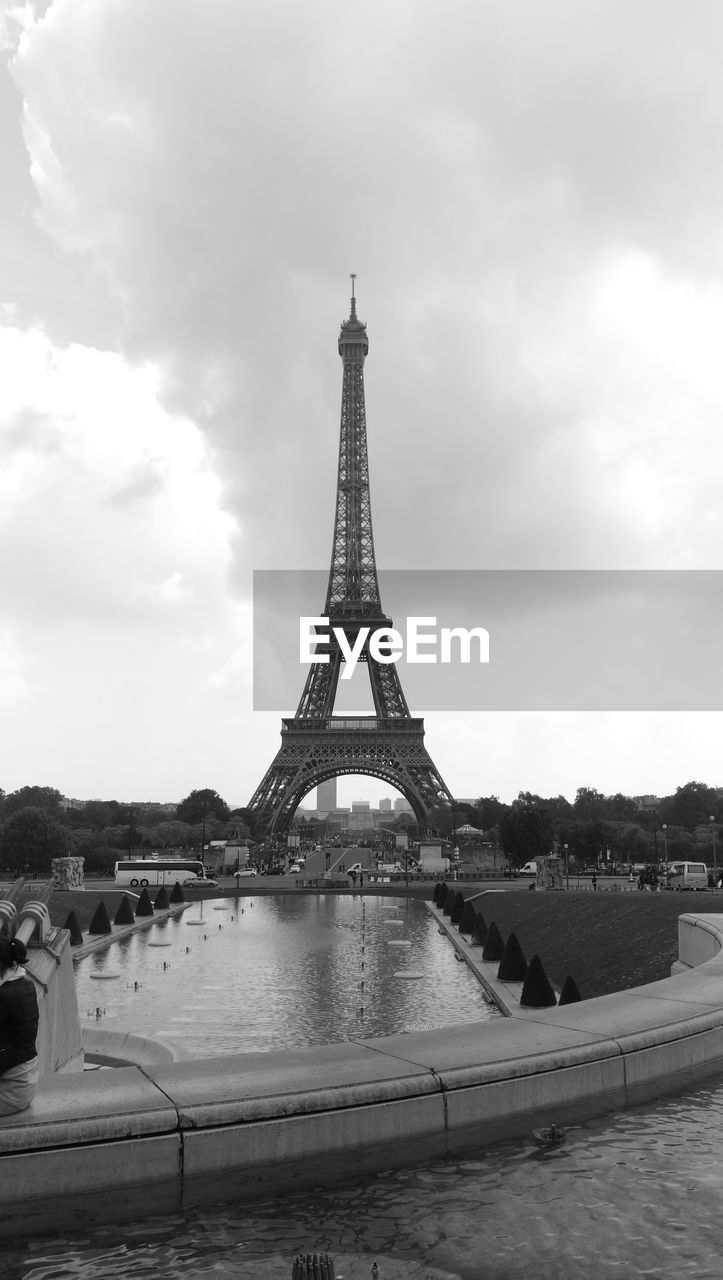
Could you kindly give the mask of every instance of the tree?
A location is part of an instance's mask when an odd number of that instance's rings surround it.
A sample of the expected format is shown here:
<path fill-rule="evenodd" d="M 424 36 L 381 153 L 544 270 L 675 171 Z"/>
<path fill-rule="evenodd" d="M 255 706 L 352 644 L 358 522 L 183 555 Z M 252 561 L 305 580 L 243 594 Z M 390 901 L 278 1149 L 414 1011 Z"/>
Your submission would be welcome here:
<path fill-rule="evenodd" d="M 122 817 L 120 804 L 116 801 L 89 800 L 82 809 L 83 825 L 98 830 L 117 825 Z"/>
<path fill-rule="evenodd" d="M 241 807 L 231 811 L 231 817 L 240 828 L 239 835 L 253 838 L 255 833 L 255 816 L 252 810 L 245 807 Z"/>
<path fill-rule="evenodd" d="M 21 873 L 28 871 L 50 872 L 52 858 L 68 855 L 72 848 L 70 832 L 42 808 L 28 807 L 17 811 L 6 820 L 0 832 L 0 857 L 4 865 Z"/>
<path fill-rule="evenodd" d="M 716 791 L 705 784 L 697 782 L 690 782 L 676 789 L 675 795 L 661 804 L 661 818 L 668 824 L 680 826 L 692 832 L 697 826 L 710 823 L 711 815 L 718 816 L 719 802 Z"/>
<path fill-rule="evenodd" d="M 178 804 L 176 811 L 176 819 L 191 824 L 197 824 L 202 822 L 204 818 L 209 819 L 215 818 L 221 821 L 228 821 L 230 814 L 229 807 L 216 791 L 207 788 L 193 791 Z"/>
<path fill-rule="evenodd" d="M 60 805 L 63 798 L 62 793 L 52 787 L 30 786 L 25 786 L 5 797 L 4 813 L 6 818 L 22 809 L 33 808 L 44 810 L 58 815 L 62 813 Z"/>
<path fill-rule="evenodd" d="M 155 843 L 164 849 L 185 847 L 192 841 L 192 830 L 189 824 L 174 820 L 159 823 L 153 830 Z"/>
<path fill-rule="evenodd" d="M 546 802 L 537 796 L 521 792 L 499 823 L 501 844 L 512 866 L 520 866 L 529 860 L 533 860 L 547 855 L 553 846 L 554 836 L 553 828 Z"/>
<path fill-rule="evenodd" d="M 573 809 L 575 818 L 582 822 L 589 822 L 599 820 L 606 816 L 606 799 L 596 788 L 581 787 L 577 790 Z"/>
<path fill-rule="evenodd" d="M 492 827 L 497 826 L 504 814 L 508 813 L 510 806 L 499 800 L 497 796 L 493 795 L 488 797 L 482 797 L 477 800 L 473 810 L 474 816 L 470 818 L 471 824 L 481 830 L 485 831 Z"/>

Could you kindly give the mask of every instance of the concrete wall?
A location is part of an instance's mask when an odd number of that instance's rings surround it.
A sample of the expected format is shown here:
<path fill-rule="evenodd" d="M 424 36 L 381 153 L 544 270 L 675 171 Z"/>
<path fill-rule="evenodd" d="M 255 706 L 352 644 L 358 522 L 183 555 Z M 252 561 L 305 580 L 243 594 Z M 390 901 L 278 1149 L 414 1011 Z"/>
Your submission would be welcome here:
<path fill-rule="evenodd" d="M 29 942 L 26 969 L 35 982 L 39 1011 L 39 1022 L 37 1044 L 41 1078 L 58 1072 L 83 1070 L 83 1055 L 69 932 L 63 929 L 51 929 L 45 943 L 41 945 L 34 941 Z"/>
<path fill-rule="evenodd" d="M 157 1064 L 44 1080 L 30 1111 L 0 1122 L 0 1233 L 8 1236 L 79 1227 L 96 1222 L 174 1210 L 223 1198 L 242 1201 L 299 1187 L 359 1177 L 365 1172 L 466 1151 L 531 1130 L 536 1124 L 571 1121 L 685 1088 L 723 1064 L 723 968 L 721 918 L 689 915 L 680 921 L 681 960 L 687 965 L 703 954 L 703 963 L 671 978 L 613 996 L 496 1020 L 377 1040 L 196 1061 Z"/>

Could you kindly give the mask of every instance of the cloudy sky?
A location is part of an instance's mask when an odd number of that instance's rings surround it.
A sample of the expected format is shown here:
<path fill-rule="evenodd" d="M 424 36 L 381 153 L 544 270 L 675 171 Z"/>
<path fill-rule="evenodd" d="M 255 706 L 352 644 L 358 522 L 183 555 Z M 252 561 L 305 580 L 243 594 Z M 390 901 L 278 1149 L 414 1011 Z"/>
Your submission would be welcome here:
<path fill-rule="evenodd" d="M 336 340 L 356 271 L 359 314 L 369 327 L 366 393 L 376 558 L 387 569 L 721 569 L 723 438 L 723 9 L 717 0 L 391 0 L 344 6 L 336 0 L 47 0 L 0 3 L 0 718 L 0 786 L 51 785 L 72 796 L 176 800 L 195 787 L 213 786 L 232 804 L 246 803 L 279 744 L 279 713 L 252 711 L 251 581 L 253 569 L 325 569 L 331 548 L 341 376 Z M 426 745 L 456 795 L 568 794 L 585 784 L 608 792 L 665 793 L 692 779 L 723 785 L 720 713 L 429 713 Z M 384 785 L 346 781 L 341 799 L 386 794 Z"/>

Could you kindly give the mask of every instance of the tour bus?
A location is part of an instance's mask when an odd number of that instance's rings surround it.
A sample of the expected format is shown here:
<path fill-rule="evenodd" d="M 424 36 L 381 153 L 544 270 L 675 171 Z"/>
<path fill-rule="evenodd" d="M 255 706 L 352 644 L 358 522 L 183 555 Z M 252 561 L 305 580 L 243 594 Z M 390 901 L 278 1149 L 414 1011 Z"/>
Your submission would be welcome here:
<path fill-rule="evenodd" d="M 126 859 L 115 863 L 115 884 L 120 885 L 141 886 L 174 884 L 192 876 L 205 877 L 205 869 L 202 861 L 193 859 L 155 857 L 146 859 Z"/>

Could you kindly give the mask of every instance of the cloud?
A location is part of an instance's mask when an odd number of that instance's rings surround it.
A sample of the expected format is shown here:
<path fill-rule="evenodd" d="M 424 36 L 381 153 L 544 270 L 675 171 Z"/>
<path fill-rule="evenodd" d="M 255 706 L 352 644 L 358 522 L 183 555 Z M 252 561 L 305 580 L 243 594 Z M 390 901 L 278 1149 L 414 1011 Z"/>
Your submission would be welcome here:
<path fill-rule="evenodd" d="M 227 0 L 53 0 L 36 19 L 6 24 L 5 42 L 18 42 L 12 65 L 47 258 L 48 288 L 27 294 L 4 338 L 19 392 L 8 391 L 6 506 L 23 556 L 8 564 L 8 606 L 39 612 L 38 599 L 64 614 L 120 617 L 207 614 L 238 618 L 250 591 L 250 569 L 325 566 L 330 553 L 339 409 L 338 325 L 348 310 L 348 272 L 358 271 L 359 309 L 371 336 L 366 378 L 375 539 L 380 564 L 390 567 L 717 567 L 721 542 L 718 335 L 721 312 L 721 93 L 718 61 L 723 11 L 710 0 L 686 8 L 668 0 L 547 0 L 546 4 L 371 0 L 361 12 L 328 0 L 304 8 L 289 0 L 250 6 Z M 52 321 L 51 344 L 27 318 L 28 300 Z M 28 391 L 22 362 L 53 390 L 51 401 Z M 232 681 L 233 662 L 219 650 L 213 669 Z M 36 568 L 33 594 L 19 560 Z"/>
<path fill-rule="evenodd" d="M 363 20 L 327 2 L 306 10 L 282 2 L 254 8 L 219 2 L 213 14 L 199 2 L 57 0 L 23 42 L 13 70 L 26 102 L 26 140 L 32 156 L 42 225 L 65 249 L 89 253 L 106 275 L 124 310 L 126 352 L 163 368 L 165 401 L 200 425 L 216 455 L 227 509 L 243 513 L 254 536 L 236 547 L 239 590 L 251 563 L 325 563 L 331 531 L 339 378 L 333 347 L 352 268 L 359 271 L 360 310 L 370 319 L 369 418 L 374 492 L 387 563 L 441 563 L 464 545 L 468 563 L 570 562 L 566 528 L 576 525 L 574 562 L 657 563 L 675 553 L 681 531 L 663 492 L 653 524 L 642 512 L 661 486 L 643 483 L 663 409 L 663 439 L 672 416 L 666 335 L 647 327 L 647 353 L 625 314 L 609 305 L 636 256 L 656 274 L 663 313 L 687 287 L 692 334 L 701 332 L 711 285 L 704 274 L 719 251 L 720 173 L 707 159 L 721 142 L 714 39 L 723 15 L 704 4 L 694 20 L 672 5 L 437 5 L 367 5 Z M 684 412 L 706 434 L 713 407 L 688 376 Z M 625 434 L 625 460 L 603 465 L 604 500 L 597 454 Z M 444 517 L 419 533 L 418 510 L 439 507 L 444 492 Z M 716 375 L 714 353 L 704 345 L 697 360 L 709 387 Z M 630 368 L 641 358 L 663 371 L 663 387 Z M 289 519 L 303 514 L 306 539 L 289 538 Z M 489 519 L 479 523 L 480 485 Z"/>

